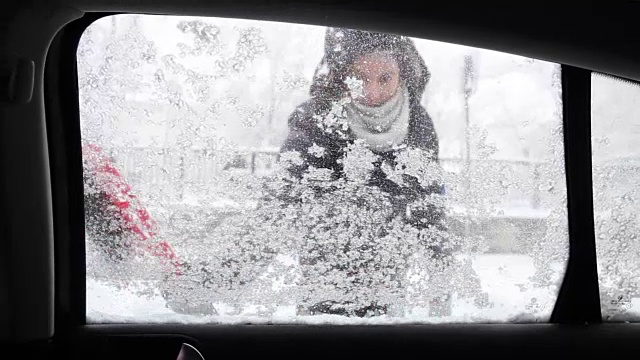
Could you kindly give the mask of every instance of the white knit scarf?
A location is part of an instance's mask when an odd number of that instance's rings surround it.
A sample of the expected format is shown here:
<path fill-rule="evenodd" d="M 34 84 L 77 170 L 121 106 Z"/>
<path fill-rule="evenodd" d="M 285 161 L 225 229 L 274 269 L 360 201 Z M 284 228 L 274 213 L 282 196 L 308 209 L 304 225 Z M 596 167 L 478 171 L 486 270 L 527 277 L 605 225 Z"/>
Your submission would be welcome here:
<path fill-rule="evenodd" d="M 366 141 L 371 150 L 384 151 L 391 150 L 394 145 L 399 145 L 403 143 L 408 133 L 410 110 L 408 89 L 403 85 L 390 100 L 380 106 L 372 107 L 366 106 L 353 101 L 345 106 L 346 113 L 349 126 L 355 136 Z"/>

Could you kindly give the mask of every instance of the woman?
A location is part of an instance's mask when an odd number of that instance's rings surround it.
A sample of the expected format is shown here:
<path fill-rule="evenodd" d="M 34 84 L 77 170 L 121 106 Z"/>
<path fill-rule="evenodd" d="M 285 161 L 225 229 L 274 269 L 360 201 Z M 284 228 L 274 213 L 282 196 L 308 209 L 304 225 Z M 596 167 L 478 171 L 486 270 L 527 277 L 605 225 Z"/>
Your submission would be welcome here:
<path fill-rule="evenodd" d="M 293 179 L 303 179 L 319 169 L 330 171 L 332 181 L 349 178 L 345 158 L 355 143 L 363 143 L 375 156 L 362 187 L 375 187 L 390 197 L 394 209 L 393 214 L 417 229 L 435 228 L 439 231 L 446 231 L 442 206 L 431 204 L 416 209 L 409 206 L 431 196 L 444 194 L 444 188 L 439 181 L 424 182 L 414 176 L 402 174 L 402 181 L 390 178 L 388 168 L 393 168 L 404 151 L 417 149 L 428 155 L 426 161 L 438 165 L 438 141 L 432 121 L 420 102 L 430 76 L 429 71 L 410 38 L 400 36 L 347 29 L 329 28 L 326 33 L 324 55 L 316 71 L 311 88 L 311 99 L 298 107 L 289 118 L 289 134 L 281 150 L 282 153 L 294 153 L 302 159 L 288 168 Z M 299 306 L 299 314 L 314 314 L 323 313 L 364 316 L 388 313 L 388 304 L 373 301 L 370 305 L 346 306 L 351 302 L 327 300 Z M 447 262 L 450 257 L 448 246 L 441 241 L 428 241 L 432 257 Z M 302 264 L 315 265 L 331 250 L 321 250 L 311 247 L 310 254 L 302 255 Z M 315 192 L 323 196 L 333 190 L 325 188 Z M 445 299 L 446 305 L 441 314 L 448 313 L 449 299 Z"/>

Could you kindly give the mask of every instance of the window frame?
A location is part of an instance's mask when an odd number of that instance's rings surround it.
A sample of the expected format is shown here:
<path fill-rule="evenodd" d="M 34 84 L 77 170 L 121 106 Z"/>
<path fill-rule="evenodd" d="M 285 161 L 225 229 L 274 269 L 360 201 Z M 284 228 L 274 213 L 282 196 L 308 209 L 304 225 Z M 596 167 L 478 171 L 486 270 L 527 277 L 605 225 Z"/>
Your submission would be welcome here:
<path fill-rule="evenodd" d="M 64 27 L 56 36 L 50 47 L 45 66 L 45 96 L 47 137 L 49 150 L 54 221 L 55 271 L 55 329 L 57 334 L 70 334 L 79 328 L 96 329 L 103 325 L 86 325 L 86 271 L 80 116 L 78 98 L 76 55 L 78 43 L 86 28 L 102 17 L 129 13 L 121 12 L 104 12 L 100 13 L 89 13 Z M 563 112 L 564 155 L 567 190 L 569 254 L 565 275 L 550 320 L 549 324 L 590 324 L 602 322 L 598 284 L 593 209 L 593 195 L 591 157 L 583 157 L 582 154 L 591 154 L 591 71 L 568 65 L 561 65 Z M 123 328 L 134 329 L 156 328 L 161 325 L 124 324 Z M 289 325 L 267 326 L 270 331 L 279 327 L 285 332 Z M 437 329 L 447 325 L 422 324 L 429 329 Z M 480 324 L 455 324 L 455 326 L 473 328 Z M 199 329 L 203 326 L 185 325 L 185 328 Z M 227 328 L 238 326 L 230 325 L 217 325 Z M 524 326 L 528 324 L 508 324 L 512 326 Z M 408 327 L 413 325 L 399 325 L 390 327 Z M 314 324 L 303 327 L 315 328 Z M 110 328 L 121 328 L 117 325 Z"/>

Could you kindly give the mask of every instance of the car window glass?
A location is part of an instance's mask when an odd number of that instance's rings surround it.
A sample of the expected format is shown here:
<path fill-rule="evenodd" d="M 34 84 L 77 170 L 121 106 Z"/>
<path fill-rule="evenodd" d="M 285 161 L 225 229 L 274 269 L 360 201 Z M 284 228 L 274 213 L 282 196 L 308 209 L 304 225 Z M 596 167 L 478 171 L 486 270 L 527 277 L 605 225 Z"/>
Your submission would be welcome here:
<path fill-rule="evenodd" d="M 639 133 L 640 111 L 636 108 L 640 97 L 640 88 L 636 83 L 603 74 L 592 73 L 592 139 L 593 171 L 594 215 L 600 294 L 603 319 L 609 321 L 638 321 L 638 302 L 640 283 L 637 276 L 640 272 L 640 263 L 637 259 L 640 252 L 637 239 L 638 219 L 637 190 L 640 179 L 639 172 L 640 146 Z"/>
<path fill-rule="evenodd" d="M 99 19 L 85 31 L 77 51 L 83 157 L 87 275 L 87 318 L 91 322 L 344 323 L 528 322 L 548 321 L 563 276 L 568 253 L 560 68 L 557 64 L 491 51 L 394 35 L 295 24 L 229 19 L 142 15 L 118 15 Z"/>

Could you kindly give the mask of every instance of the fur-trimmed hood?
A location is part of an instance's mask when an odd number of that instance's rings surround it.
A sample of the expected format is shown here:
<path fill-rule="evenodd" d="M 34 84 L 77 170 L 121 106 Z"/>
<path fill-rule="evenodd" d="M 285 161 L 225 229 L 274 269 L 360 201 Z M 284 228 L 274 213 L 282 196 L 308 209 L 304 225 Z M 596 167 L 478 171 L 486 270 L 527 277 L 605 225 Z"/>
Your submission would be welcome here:
<path fill-rule="evenodd" d="M 412 103 L 419 103 L 430 77 L 430 73 L 423 59 L 418 52 L 412 40 L 408 37 L 391 34 L 379 33 L 351 29 L 335 28 L 328 28 L 325 37 L 325 46 L 323 58 L 316 69 L 310 91 L 312 97 L 318 99 L 334 100 L 342 96 L 346 90 L 344 81 L 348 75 L 349 69 L 353 62 L 359 55 L 376 51 L 389 51 L 399 64 L 401 80 L 405 83 L 408 88 Z"/>

